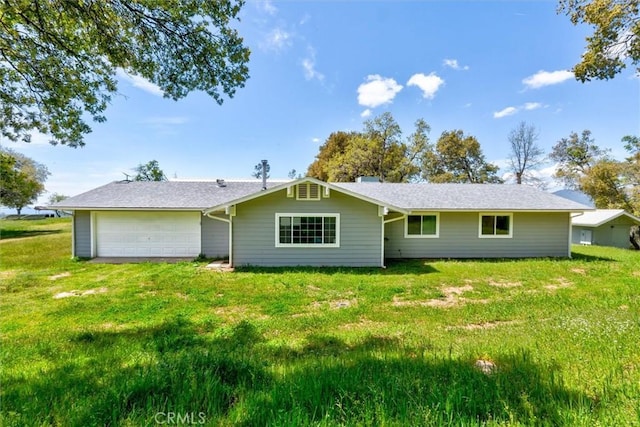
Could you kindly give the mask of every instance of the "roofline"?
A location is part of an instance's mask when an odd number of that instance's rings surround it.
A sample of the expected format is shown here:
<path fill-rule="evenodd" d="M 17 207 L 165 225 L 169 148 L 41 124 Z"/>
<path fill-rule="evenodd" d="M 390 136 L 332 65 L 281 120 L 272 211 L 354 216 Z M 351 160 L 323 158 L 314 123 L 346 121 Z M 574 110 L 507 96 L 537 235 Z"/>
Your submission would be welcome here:
<path fill-rule="evenodd" d="M 168 207 L 84 207 L 62 206 L 56 206 L 47 208 L 53 210 L 61 210 L 84 211 L 193 211 L 202 212 L 206 208 L 200 207 L 190 207 L 186 208 Z"/>
<path fill-rule="evenodd" d="M 386 207 L 404 214 L 408 214 L 408 210 L 395 206 L 389 204 L 373 198 L 352 191 L 312 177 L 306 177 L 287 182 L 261 191 L 208 208 L 203 211 L 205 215 L 222 209 L 228 206 L 235 205 L 249 201 L 302 183 L 308 182 L 317 184 L 321 186 L 327 187 L 340 193 L 345 194 L 378 206 Z"/>
<path fill-rule="evenodd" d="M 594 227 L 598 227 L 610 221 L 618 218 L 622 216 L 626 216 L 635 222 L 640 223 L 640 218 L 637 217 L 623 210 L 617 214 L 609 217 L 597 223 L 587 223 L 583 222 L 573 223 L 573 225 L 584 226 Z M 594 209 L 595 212 L 599 209 Z"/>
<path fill-rule="evenodd" d="M 410 213 L 423 211 L 442 212 L 504 212 L 508 213 L 510 212 L 527 213 L 582 213 L 588 210 L 566 209 L 517 209 L 495 208 L 467 208 L 463 209 L 443 208 L 432 208 L 413 208 L 409 210 Z"/>

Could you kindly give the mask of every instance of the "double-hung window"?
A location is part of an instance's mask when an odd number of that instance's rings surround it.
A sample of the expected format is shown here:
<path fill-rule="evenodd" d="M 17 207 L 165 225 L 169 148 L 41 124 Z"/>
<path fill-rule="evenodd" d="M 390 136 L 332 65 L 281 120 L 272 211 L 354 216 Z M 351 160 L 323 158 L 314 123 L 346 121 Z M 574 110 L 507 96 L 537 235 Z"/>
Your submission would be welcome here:
<path fill-rule="evenodd" d="M 513 215 L 510 213 L 481 213 L 479 216 L 479 238 L 512 238 L 513 230 Z"/>
<path fill-rule="evenodd" d="M 435 238 L 439 237 L 439 213 L 425 213 L 418 215 L 408 215 L 405 220 L 405 238 Z"/>
<path fill-rule="evenodd" d="M 276 234 L 275 247 L 339 247 L 340 243 L 340 214 L 304 214 L 276 213 Z"/>

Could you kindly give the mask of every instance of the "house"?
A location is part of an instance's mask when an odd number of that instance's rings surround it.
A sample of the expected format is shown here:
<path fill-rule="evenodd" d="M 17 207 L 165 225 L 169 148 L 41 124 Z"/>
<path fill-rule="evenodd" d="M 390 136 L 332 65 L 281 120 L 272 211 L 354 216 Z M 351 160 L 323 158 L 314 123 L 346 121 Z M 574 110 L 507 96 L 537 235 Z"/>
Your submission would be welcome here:
<path fill-rule="evenodd" d="M 631 246 L 629 236 L 631 227 L 635 225 L 640 225 L 640 218 L 630 214 L 621 209 L 599 209 L 572 216 L 572 243 L 577 244 L 611 246 L 623 248 L 628 248 Z"/>
<path fill-rule="evenodd" d="M 114 182 L 55 204 L 51 208 L 73 210 L 73 255 L 81 257 L 194 257 L 200 254 L 210 257 L 228 257 L 231 265 L 282 266 L 384 266 L 385 259 L 416 258 L 569 257 L 571 253 L 571 214 L 586 211 L 589 207 L 522 185 L 480 184 L 400 184 L 367 182 L 345 183 L 327 183 L 311 177 L 280 183 L 240 182 L 235 181 L 199 182 Z"/>

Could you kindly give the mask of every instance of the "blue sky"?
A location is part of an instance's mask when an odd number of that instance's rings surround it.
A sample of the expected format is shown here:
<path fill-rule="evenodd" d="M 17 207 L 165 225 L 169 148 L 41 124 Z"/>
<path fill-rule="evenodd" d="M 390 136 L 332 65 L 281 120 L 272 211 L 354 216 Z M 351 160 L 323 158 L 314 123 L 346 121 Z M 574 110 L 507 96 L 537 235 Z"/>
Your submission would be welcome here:
<path fill-rule="evenodd" d="M 237 27 L 251 51 L 250 80 L 220 107 L 203 93 L 194 93 L 179 102 L 164 99 L 158 88 L 141 79 L 120 73 L 119 93 L 108 108 L 106 124 L 92 124 L 93 132 L 87 136 L 85 148 L 50 147 L 42 135 L 36 135 L 32 144 L 1 142 L 48 166 L 51 173 L 43 200 L 52 192 L 74 195 L 119 178 L 138 164 L 156 159 L 169 178 L 249 178 L 255 164 L 264 158 L 270 161 L 272 178 L 285 178 L 291 168 L 303 173 L 331 132 L 342 130 L 361 130 L 363 121 L 389 110 L 408 137 L 417 118 L 424 118 L 431 126 L 430 138 L 434 143 L 443 131 L 460 129 L 478 139 L 488 160 L 504 165 L 508 152 L 507 133 L 523 120 L 539 129 L 539 145 L 548 152 L 559 139 L 588 128 L 599 145 L 610 148 L 619 159 L 625 155 L 620 139 L 627 134 L 640 134 L 640 79 L 629 69 L 611 81 L 577 82 L 568 70 L 579 60 L 589 28 L 573 26 L 566 16 L 556 14 L 556 1 L 247 1 Z"/>

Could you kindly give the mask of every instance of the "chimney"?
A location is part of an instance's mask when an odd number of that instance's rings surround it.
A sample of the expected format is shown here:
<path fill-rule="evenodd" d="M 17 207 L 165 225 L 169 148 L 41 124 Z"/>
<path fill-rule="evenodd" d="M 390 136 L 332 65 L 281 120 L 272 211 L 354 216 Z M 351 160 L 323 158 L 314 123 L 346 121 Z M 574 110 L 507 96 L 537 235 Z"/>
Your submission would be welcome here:
<path fill-rule="evenodd" d="M 267 170 L 268 160 L 261 160 L 262 166 L 262 190 L 266 190 L 267 188 Z"/>

